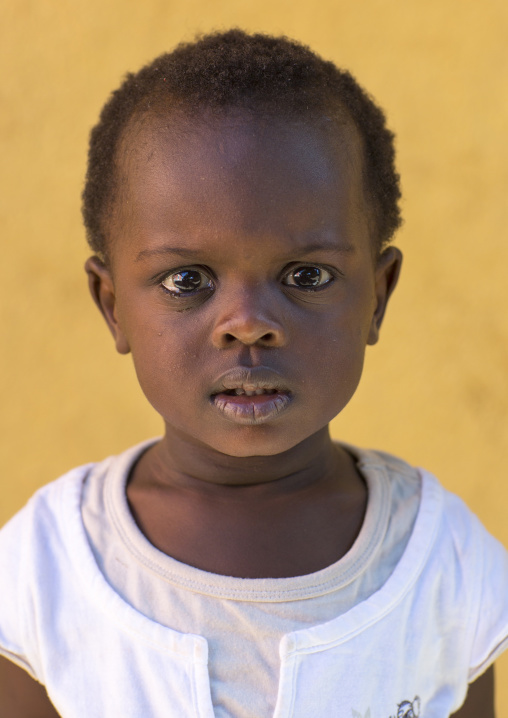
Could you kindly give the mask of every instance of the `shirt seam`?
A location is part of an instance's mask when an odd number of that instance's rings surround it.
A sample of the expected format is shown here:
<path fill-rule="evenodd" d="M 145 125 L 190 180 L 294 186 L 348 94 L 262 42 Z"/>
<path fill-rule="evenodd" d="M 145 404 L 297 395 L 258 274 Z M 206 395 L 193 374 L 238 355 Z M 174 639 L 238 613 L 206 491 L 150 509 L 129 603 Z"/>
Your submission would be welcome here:
<path fill-rule="evenodd" d="M 406 597 L 420 577 L 435 544 L 440 529 L 440 520 L 435 519 L 434 523 L 431 538 L 427 540 L 425 552 L 420 557 L 418 569 L 413 572 L 410 580 L 406 580 L 393 598 L 387 602 L 381 610 L 377 610 L 371 618 L 363 621 L 359 626 L 348 631 L 335 638 L 319 640 L 314 638 L 311 645 L 297 646 L 287 652 L 286 656 L 297 655 L 302 655 L 321 652 L 340 645 L 349 641 L 367 630 L 377 623 L 385 619 Z M 440 506 L 440 519 L 442 515 L 443 503 L 441 495 Z M 328 623 L 332 623 L 336 620 L 341 621 L 342 615 L 337 619 L 333 619 Z M 312 631 L 312 628 L 297 632 L 301 634 L 307 631 Z M 380 590 L 385 590 L 386 582 Z"/>

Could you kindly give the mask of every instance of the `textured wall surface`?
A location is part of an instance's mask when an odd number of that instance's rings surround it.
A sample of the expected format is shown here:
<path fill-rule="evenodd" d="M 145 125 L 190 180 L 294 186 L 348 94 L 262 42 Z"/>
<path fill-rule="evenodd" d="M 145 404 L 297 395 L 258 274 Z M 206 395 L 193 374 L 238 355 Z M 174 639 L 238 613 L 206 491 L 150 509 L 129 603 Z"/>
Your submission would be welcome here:
<path fill-rule="evenodd" d="M 318 3 L 282 0 L 86 0 L 4 0 L 0 12 L 0 215 L 2 238 L 0 269 L 0 437 L 0 524 L 22 505 L 35 489 L 75 465 L 116 452 L 161 430 L 160 423 L 139 390 L 128 358 L 116 356 L 109 336 L 88 296 L 82 266 L 87 254 L 79 213 L 88 133 L 108 93 L 118 84 L 123 74 L 198 32 L 235 25 L 295 37 L 354 73 L 383 106 L 398 137 L 399 166 L 403 183 L 405 224 L 396 241 L 406 255 L 403 275 L 387 316 L 379 345 L 369 349 L 363 381 L 351 404 L 333 423 L 333 434 L 348 441 L 391 451 L 435 472 L 446 486 L 462 496 L 496 536 L 508 546 L 507 488 L 504 461 L 508 446 L 508 259 L 507 226 L 508 150 L 508 4 L 502 0 L 405 0 L 322 0 Z M 499 718 L 508 718 L 508 658 L 499 660 Z"/>

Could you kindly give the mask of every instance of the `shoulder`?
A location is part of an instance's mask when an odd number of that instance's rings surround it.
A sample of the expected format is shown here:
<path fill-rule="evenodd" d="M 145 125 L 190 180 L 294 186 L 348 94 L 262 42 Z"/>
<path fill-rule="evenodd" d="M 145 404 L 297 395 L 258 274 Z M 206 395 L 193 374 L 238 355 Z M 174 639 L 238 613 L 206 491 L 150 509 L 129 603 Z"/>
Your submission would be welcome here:
<path fill-rule="evenodd" d="M 396 456 L 382 451 L 356 449 L 359 465 L 382 471 L 391 485 L 392 489 L 400 494 L 413 495 L 418 491 L 419 497 L 419 507 L 410 542 L 414 553 L 416 543 L 419 549 L 419 556 L 423 559 L 425 554 L 427 558 L 423 565 L 426 571 L 442 571 L 447 578 L 446 585 L 450 587 L 455 583 L 458 591 L 465 581 L 472 582 L 478 579 L 478 575 L 485 552 L 495 555 L 497 560 L 502 560 L 506 553 L 503 547 L 488 533 L 474 513 L 459 496 L 447 490 L 431 472 L 423 468 L 414 466 Z"/>
<path fill-rule="evenodd" d="M 27 549 L 30 542 L 36 544 L 40 550 L 46 550 L 51 546 L 45 541 L 39 541 L 43 533 L 46 537 L 57 532 L 61 525 L 62 518 L 71 506 L 79 505 L 80 496 L 84 481 L 97 465 L 93 464 L 87 464 L 74 469 L 57 479 L 41 487 L 30 499 L 25 506 L 8 521 L 0 530 L 0 564 L 4 569 L 9 563 L 17 564 L 20 550 Z"/>
<path fill-rule="evenodd" d="M 361 473 L 368 478 L 373 477 L 375 483 L 389 483 L 392 495 L 402 499 L 418 496 L 421 492 L 422 478 L 421 471 L 402 459 L 387 452 L 371 449 L 360 448 L 347 444 L 341 444 L 354 458 Z"/>
<path fill-rule="evenodd" d="M 78 506 L 82 483 L 94 465 L 90 464 L 75 469 L 38 490 L 23 508 L 8 521 L 0 531 L 0 572 L 2 587 L 0 594 L 0 653 L 27 671 L 32 677 L 37 678 L 39 671 L 35 648 L 35 638 L 37 634 L 38 594 L 43 589 L 50 595 L 58 581 L 58 565 L 62 563 L 62 555 L 69 550 L 63 527 L 68 518 L 69 509 L 74 505 Z"/>
<path fill-rule="evenodd" d="M 420 470 L 424 482 L 434 485 L 441 494 L 442 507 L 429 567 L 433 575 L 433 586 L 439 586 L 436 597 L 446 596 L 449 612 L 460 623 L 468 665 L 468 682 L 473 682 L 486 671 L 508 646 L 508 551 L 485 527 L 477 516 L 460 497 L 442 487 L 434 476 L 425 470 Z"/>
<path fill-rule="evenodd" d="M 480 676 L 508 646 L 508 551 L 484 526 L 476 515 L 459 496 L 447 490 L 431 472 L 411 465 L 395 456 L 379 451 L 353 449 L 361 462 L 382 467 L 392 481 L 420 483 L 421 497 L 418 515 L 409 546 L 411 555 L 421 560 L 421 570 L 414 588 L 420 610 L 425 614 L 426 606 L 440 627 L 440 635 L 444 636 L 451 625 L 455 626 L 455 641 L 460 633 L 470 683 Z"/>
<path fill-rule="evenodd" d="M 0 560 L 8 560 L 10 555 L 8 548 L 17 546 L 15 553 L 19 552 L 18 539 L 23 538 L 23 543 L 27 543 L 28 536 L 35 539 L 40 532 L 52 534 L 62 531 L 67 519 L 76 520 L 76 512 L 80 513 L 80 506 L 84 484 L 103 482 L 108 475 L 127 472 L 140 453 L 155 440 L 149 440 L 128 449 L 120 454 L 110 456 L 98 462 L 92 462 L 76 467 L 57 479 L 41 487 L 20 511 L 11 518 L 0 531 Z M 48 549 L 48 544 L 37 542 L 41 550 Z"/>
<path fill-rule="evenodd" d="M 7 522 L 0 530 L 0 562 L 5 563 L 13 555 L 9 552 L 9 548 L 16 549 L 15 554 L 19 551 L 20 546 L 26 544 L 27 538 L 41 531 L 47 531 L 55 528 L 59 524 L 58 519 L 71 499 L 78 500 L 84 480 L 97 464 L 87 464 L 74 469 L 57 479 L 41 487 L 29 500 L 26 505 Z"/>
<path fill-rule="evenodd" d="M 426 469 L 412 465 L 406 461 L 390 453 L 378 450 L 359 448 L 343 444 L 356 458 L 359 466 L 381 470 L 388 478 L 392 484 L 411 485 L 414 491 L 417 486 L 421 494 L 421 510 L 425 511 L 429 504 L 433 503 L 434 518 L 440 518 L 434 523 L 444 532 L 459 546 L 465 546 L 473 543 L 473 534 L 476 540 L 480 537 L 486 539 L 488 534 L 475 514 L 459 496 L 449 491 L 444 487 L 436 476 Z M 440 509 L 437 517 L 435 513 L 436 508 Z"/>
<path fill-rule="evenodd" d="M 92 462 L 73 469 L 57 479 L 41 487 L 26 504 L 0 531 L 0 571 L 3 582 L 7 581 L 10 586 L 18 585 L 19 591 L 13 590 L 0 592 L 0 623 L 4 620 L 6 601 L 15 601 L 29 585 L 35 593 L 42 589 L 46 595 L 57 589 L 49 585 L 58 573 L 67 570 L 75 574 L 75 555 L 88 555 L 88 544 L 82 518 L 81 506 L 84 486 L 104 482 L 107 478 L 128 473 L 130 466 L 142 450 L 152 442 L 144 442 L 116 456 L 111 456 L 99 462 Z"/>
<path fill-rule="evenodd" d="M 39 489 L 21 510 L 10 519 L 0 531 L 0 572 L 2 588 L 0 592 L 0 653 L 38 679 L 45 671 L 43 664 L 44 646 L 51 646 L 62 637 L 72 632 L 69 625 L 62 634 L 58 623 L 83 600 L 91 584 L 100 577 L 88 541 L 83 523 L 81 508 L 84 487 L 104 480 L 128 468 L 144 445 L 100 461 L 79 466 Z"/>

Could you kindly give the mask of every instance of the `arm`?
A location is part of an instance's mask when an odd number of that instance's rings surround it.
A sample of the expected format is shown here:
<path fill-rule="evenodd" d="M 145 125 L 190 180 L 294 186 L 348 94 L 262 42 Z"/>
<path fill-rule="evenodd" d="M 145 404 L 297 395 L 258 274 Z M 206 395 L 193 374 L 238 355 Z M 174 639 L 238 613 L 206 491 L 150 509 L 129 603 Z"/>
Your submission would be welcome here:
<path fill-rule="evenodd" d="M 51 703 L 43 686 L 29 676 L 27 672 L 2 656 L 0 656 L 0 718 L 41 718 L 61 718 Z"/>
<path fill-rule="evenodd" d="M 465 702 L 459 710 L 453 714 L 452 718 L 490 718 L 495 718 L 494 695 L 494 666 L 491 666 L 488 670 L 470 685 Z"/>

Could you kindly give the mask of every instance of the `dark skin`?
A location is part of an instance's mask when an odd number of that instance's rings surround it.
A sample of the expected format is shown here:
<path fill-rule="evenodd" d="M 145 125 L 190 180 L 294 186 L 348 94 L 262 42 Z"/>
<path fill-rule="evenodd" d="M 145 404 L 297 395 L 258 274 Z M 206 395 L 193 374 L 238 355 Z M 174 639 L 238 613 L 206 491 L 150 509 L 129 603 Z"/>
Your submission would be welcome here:
<path fill-rule="evenodd" d="M 291 123 L 236 113 L 197 123 L 173 116 L 138 123 L 129 130 L 120 151 L 119 191 L 109 227 L 109 263 L 92 256 L 86 264 L 91 292 L 107 323 L 120 353 L 131 352 L 142 389 L 165 423 L 165 437 L 141 456 L 128 481 L 127 497 L 138 526 L 153 545 L 174 558 L 204 570 L 237 577 L 287 577 L 315 572 L 339 560 L 351 547 L 360 531 L 367 502 L 366 486 L 348 452 L 331 441 L 327 424 L 347 405 L 360 380 L 366 346 L 377 341 L 387 302 L 396 284 L 401 264 L 401 252 L 392 247 L 379 254 L 373 249 L 371 216 L 363 192 L 359 143 L 354 128 Z M 52 716 L 44 689 L 7 660 L 0 660 L 0 675 L 11 694 L 2 714 L 22 718 Z M 271 413 L 263 414 L 266 398 L 227 396 L 220 377 L 237 368 L 267 367 L 281 401 Z M 493 692 L 486 677 L 476 682 L 457 717 L 471 718 L 480 700 L 484 718 Z"/>
<path fill-rule="evenodd" d="M 325 129 L 310 132 L 307 127 L 232 116 L 185 128 L 185 133 L 144 125 L 136 132 L 137 142 L 123 163 L 122 186 L 127 212 L 117 212 L 111 232 L 111 270 L 92 259 L 87 265 L 92 291 L 121 352 L 132 352 L 141 387 L 166 424 L 165 438 L 141 458 L 126 489 L 132 511 L 143 532 L 156 547 L 179 560 L 205 570 L 240 577 L 281 577 L 312 573 L 338 560 L 352 545 L 362 524 L 367 491 L 350 455 L 331 442 L 327 423 L 346 406 L 360 379 L 366 345 L 375 343 L 388 298 L 395 285 L 400 267 L 400 253 L 392 247 L 379 258 L 374 258 L 362 190 L 360 166 L 352 132 L 349 151 Z M 275 371 L 292 396 L 290 406 L 271 420 L 252 423 L 236 421 L 218 411 L 211 400 L 218 377 L 236 367 L 262 367 Z M 202 277 L 202 289 L 171 295 L 175 274 L 189 268 Z M 295 271 L 301 267 L 318 268 L 322 274 L 312 291 L 295 284 Z"/>

